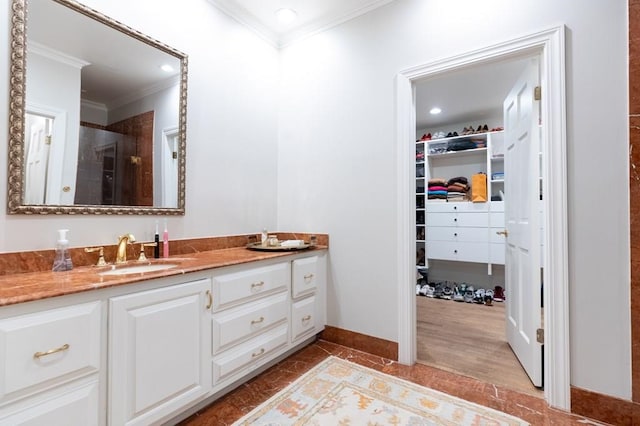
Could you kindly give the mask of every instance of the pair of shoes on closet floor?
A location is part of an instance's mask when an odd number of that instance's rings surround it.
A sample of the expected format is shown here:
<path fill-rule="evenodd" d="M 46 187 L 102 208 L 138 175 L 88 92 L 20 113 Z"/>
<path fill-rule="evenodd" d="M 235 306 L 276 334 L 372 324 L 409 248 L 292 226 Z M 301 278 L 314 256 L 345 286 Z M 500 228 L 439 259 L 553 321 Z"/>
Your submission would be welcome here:
<path fill-rule="evenodd" d="M 484 299 L 484 304 L 488 306 L 492 306 L 493 302 L 493 297 L 494 293 L 493 290 L 489 289 L 488 288 L 485 292 Z"/>
<path fill-rule="evenodd" d="M 452 299 L 454 301 L 460 302 L 464 302 L 464 292 L 466 289 L 466 284 L 462 283 L 460 287 L 454 285 Z"/>
<path fill-rule="evenodd" d="M 480 288 L 475 291 L 473 299 L 473 302 L 479 304 L 484 304 L 485 290 L 486 289 Z"/>
<path fill-rule="evenodd" d="M 495 286 L 494 289 L 493 300 L 497 302 L 502 302 L 506 299 L 505 298 L 504 290 L 502 286 Z"/>
<path fill-rule="evenodd" d="M 464 302 L 468 303 L 472 303 L 474 299 L 475 290 L 473 286 L 467 286 L 464 292 Z"/>
<path fill-rule="evenodd" d="M 428 297 L 434 297 L 434 288 L 428 284 L 422 284 L 419 289 L 417 287 L 417 295 L 420 295 Z"/>

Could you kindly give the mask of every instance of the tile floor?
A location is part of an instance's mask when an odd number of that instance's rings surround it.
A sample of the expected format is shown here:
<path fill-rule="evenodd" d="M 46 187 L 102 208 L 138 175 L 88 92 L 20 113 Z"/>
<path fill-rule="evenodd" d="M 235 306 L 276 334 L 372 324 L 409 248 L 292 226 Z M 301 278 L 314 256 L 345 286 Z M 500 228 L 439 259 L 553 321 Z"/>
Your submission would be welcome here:
<path fill-rule="evenodd" d="M 285 387 L 328 356 L 333 355 L 400 378 L 520 417 L 533 425 L 572 425 L 601 424 L 582 417 L 549 408 L 543 399 L 502 388 L 470 378 L 458 375 L 421 364 L 407 367 L 390 360 L 324 341 L 320 340 L 302 349 L 248 382 L 222 397 L 204 409 L 182 422 L 182 426 L 218 426 L 229 425 Z"/>

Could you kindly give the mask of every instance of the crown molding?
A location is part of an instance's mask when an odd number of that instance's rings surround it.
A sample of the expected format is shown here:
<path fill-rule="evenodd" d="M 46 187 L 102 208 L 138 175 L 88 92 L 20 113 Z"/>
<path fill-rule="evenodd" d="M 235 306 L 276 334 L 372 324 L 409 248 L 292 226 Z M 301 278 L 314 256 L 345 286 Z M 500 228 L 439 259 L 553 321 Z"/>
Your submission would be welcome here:
<path fill-rule="evenodd" d="M 296 42 L 327 30 L 390 3 L 395 0 L 375 0 L 369 1 L 366 5 L 351 11 L 344 13 L 336 13 L 320 19 L 315 20 L 291 30 L 280 33 L 273 30 L 264 24 L 250 12 L 232 0 L 206 0 L 210 3 L 238 22 L 246 26 L 270 44 L 279 49 L 286 47 Z"/>

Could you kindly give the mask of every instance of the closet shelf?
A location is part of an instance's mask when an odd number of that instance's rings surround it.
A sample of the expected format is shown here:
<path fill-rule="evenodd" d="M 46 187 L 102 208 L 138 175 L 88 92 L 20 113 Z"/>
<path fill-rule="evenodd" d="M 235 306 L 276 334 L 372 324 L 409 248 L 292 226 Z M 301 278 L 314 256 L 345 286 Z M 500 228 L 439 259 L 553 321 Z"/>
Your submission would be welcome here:
<path fill-rule="evenodd" d="M 480 155 L 486 153 L 487 150 L 486 146 L 482 148 L 478 148 L 458 151 L 452 151 L 441 153 L 428 154 L 431 160 L 435 160 L 439 158 L 465 157 L 466 156 Z"/>

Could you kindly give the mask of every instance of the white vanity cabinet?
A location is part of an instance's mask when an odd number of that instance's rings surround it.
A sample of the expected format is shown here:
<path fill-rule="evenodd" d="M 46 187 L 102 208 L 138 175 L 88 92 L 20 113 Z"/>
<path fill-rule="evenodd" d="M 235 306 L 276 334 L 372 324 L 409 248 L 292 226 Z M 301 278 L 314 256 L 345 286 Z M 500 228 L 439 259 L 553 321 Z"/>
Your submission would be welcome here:
<path fill-rule="evenodd" d="M 224 394 L 309 342 L 323 329 L 326 319 L 326 251 L 315 250 L 280 257 L 153 279 L 21 304 L 0 307 L 0 425 L 54 425 L 111 426 L 175 423 Z"/>
<path fill-rule="evenodd" d="M 214 389 L 220 389 L 259 367 L 287 348 L 289 331 L 289 291 L 291 279 L 291 260 L 278 260 L 251 265 L 241 265 L 215 270 L 213 277 L 213 291 L 214 297 L 212 319 L 213 357 L 212 362 Z"/>
<path fill-rule="evenodd" d="M 109 314 L 109 400 L 110 408 L 109 425 L 146 425 L 156 423 L 197 401 L 206 397 L 211 389 L 211 367 L 209 359 L 211 340 L 209 317 L 211 280 L 204 278 L 193 281 L 111 298 Z"/>
<path fill-rule="evenodd" d="M 40 304 L 13 307 L 23 313 L 0 319 L 0 418 L 0 425 L 68 425 L 72 424 L 93 425 L 103 424 L 104 418 L 99 409 L 99 373 L 101 366 L 101 332 L 102 304 L 99 300 L 92 302 L 41 310 Z"/>
<path fill-rule="evenodd" d="M 294 343 L 304 338 L 317 333 L 324 329 L 326 303 L 324 299 L 325 291 L 325 279 L 323 273 L 323 264 L 322 259 L 318 256 L 312 256 L 307 258 L 295 259 L 292 263 L 292 294 L 291 317 L 291 341 Z"/>

